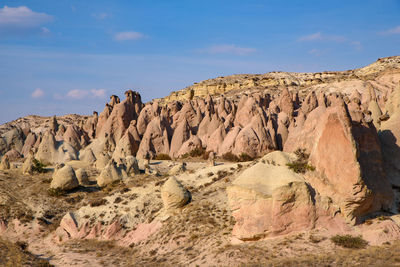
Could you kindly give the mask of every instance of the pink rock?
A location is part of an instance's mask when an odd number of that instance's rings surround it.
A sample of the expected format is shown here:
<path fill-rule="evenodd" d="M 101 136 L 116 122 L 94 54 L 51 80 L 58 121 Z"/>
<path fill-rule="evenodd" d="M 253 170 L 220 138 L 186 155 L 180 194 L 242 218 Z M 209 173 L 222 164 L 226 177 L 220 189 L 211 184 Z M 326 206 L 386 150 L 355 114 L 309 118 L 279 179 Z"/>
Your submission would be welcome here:
<path fill-rule="evenodd" d="M 126 236 L 118 242 L 119 245 L 124 246 L 129 246 L 132 244 L 136 244 L 146 239 L 150 236 L 155 233 L 162 227 L 162 223 L 158 221 L 154 221 L 148 224 L 138 224 L 137 229 L 129 232 L 128 232 Z"/>
<path fill-rule="evenodd" d="M 174 158 L 178 157 L 179 153 L 178 153 L 184 143 L 189 139 L 191 134 L 189 125 L 185 118 L 183 118 L 183 119 L 177 126 L 174 131 L 171 142 L 169 155 L 173 158 Z"/>
<path fill-rule="evenodd" d="M 179 157 L 185 154 L 189 153 L 193 150 L 202 148 L 202 143 L 200 139 L 197 136 L 193 135 L 185 142 L 184 142 L 177 153 L 177 157 Z"/>

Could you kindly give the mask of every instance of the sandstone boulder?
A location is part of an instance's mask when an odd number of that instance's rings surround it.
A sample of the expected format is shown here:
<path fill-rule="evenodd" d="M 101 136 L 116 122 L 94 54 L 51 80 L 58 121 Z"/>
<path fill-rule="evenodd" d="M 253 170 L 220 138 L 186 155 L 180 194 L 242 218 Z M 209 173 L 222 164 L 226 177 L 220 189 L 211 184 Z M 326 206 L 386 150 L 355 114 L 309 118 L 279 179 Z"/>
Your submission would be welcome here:
<path fill-rule="evenodd" d="M 170 209 L 174 209 L 182 207 L 191 201 L 191 195 L 189 191 L 178 181 L 177 181 L 175 177 L 170 177 L 164 184 L 161 189 L 161 195 L 164 205 L 165 209 L 169 210 Z"/>
<path fill-rule="evenodd" d="M 115 161 L 111 160 L 104 168 L 96 179 L 98 186 L 103 187 L 104 187 L 117 181 L 121 181 L 121 180 L 126 178 L 128 176 L 127 175 L 124 169 L 118 166 L 117 165 Z"/>
<path fill-rule="evenodd" d="M 88 185 L 89 183 L 88 175 L 85 169 L 80 168 L 75 172 L 79 183 L 79 185 Z"/>
<path fill-rule="evenodd" d="M 236 221 L 233 231 L 233 236 L 242 240 L 255 240 L 267 237 L 286 234 L 297 231 L 301 231 L 314 228 L 315 218 L 315 211 L 310 189 L 301 176 L 291 171 L 285 166 L 276 166 L 262 163 L 258 163 L 244 171 L 233 183 L 233 185 L 227 188 L 228 202 Z"/>
<path fill-rule="evenodd" d="M 67 165 L 66 165 L 58 169 L 57 169 L 53 175 L 51 185 L 50 183 L 50 188 L 58 190 L 70 190 L 75 188 L 79 186 L 79 182 L 77 178 L 74 170 L 71 166 Z"/>
<path fill-rule="evenodd" d="M 182 162 L 184 163 L 181 163 L 172 167 L 168 172 L 169 175 L 177 175 L 186 171 L 186 163 Z"/>

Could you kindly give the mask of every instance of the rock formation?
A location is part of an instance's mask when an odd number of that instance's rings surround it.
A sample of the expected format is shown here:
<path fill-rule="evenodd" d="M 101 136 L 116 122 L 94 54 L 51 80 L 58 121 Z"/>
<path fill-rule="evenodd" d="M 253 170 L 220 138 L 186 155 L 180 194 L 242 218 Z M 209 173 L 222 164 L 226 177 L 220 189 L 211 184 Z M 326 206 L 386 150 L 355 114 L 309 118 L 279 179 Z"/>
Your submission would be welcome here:
<path fill-rule="evenodd" d="M 164 205 L 165 209 L 174 209 L 182 207 L 187 204 L 191 200 L 191 196 L 189 191 L 185 188 L 184 188 L 182 184 L 173 177 L 171 177 L 166 181 L 162 187 L 161 191 L 161 195 Z"/>
<path fill-rule="evenodd" d="M 50 188 L 58 190 L 70 190 L 75 188 L 79 186 L 79 182 L 77 178 L 74 170 L 71 166 L 67 165 L 64 166 L 58 169 L 56 169 L 51 181 Z"/>

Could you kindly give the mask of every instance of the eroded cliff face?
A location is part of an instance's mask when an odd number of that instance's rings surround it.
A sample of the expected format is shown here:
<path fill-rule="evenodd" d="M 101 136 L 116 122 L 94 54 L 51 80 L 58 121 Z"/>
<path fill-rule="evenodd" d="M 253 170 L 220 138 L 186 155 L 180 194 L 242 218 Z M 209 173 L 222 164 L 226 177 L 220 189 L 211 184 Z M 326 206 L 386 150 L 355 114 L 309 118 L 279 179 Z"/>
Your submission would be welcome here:
<path fill-rule="evenodd" d="M 362 84 L 367 81 L 371 80 L 377 83 L 377 86 L 386 86 L 379 83 L 392 79 L 392 77 L 400 75 L 399 65 L 400 63 L 400 56 L 391 57 L 382 58 L 367 66 L 359 69 L 344 71 L 327 71 L 316 73 L 301 73 L 279 72 L 272 72 L 264 74 L 243 74 L 220 77 L 199 82 L 178 91 L 172 93 L 161 100 L 165 102 L 184 100 L 194 97 L 205 97 L 208 95 L 218 95 L 231 93 L 235 94 L 241 91 L 256 90 L 260 91 L 265 90 L 275 91 L 279 87 L 289 87 L 294 90 L 299 91 L 309 90 L 315 88 L 329 90 L 329 85 L 333 85 L 336 92 L 339 87 L 346 87 L 348 82 L 350 87 L 356 84 Z"/>

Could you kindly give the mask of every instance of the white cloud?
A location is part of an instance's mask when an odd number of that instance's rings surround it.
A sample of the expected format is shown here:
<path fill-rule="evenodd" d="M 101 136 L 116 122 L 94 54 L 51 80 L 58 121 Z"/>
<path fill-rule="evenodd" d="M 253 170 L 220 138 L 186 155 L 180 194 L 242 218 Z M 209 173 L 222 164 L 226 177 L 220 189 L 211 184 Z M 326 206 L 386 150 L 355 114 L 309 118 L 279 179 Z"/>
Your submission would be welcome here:
<path fill-rule="evenodd" d="M 322 40 L 322 36 L 321 32 L 317 32 L 317 33 L 306 35 L 299 38 L 298 41 L 311 41 Z"/>
<path fill-rule="evenodd" d="M 311 49 L 308 53 L 312 55 L 317 56 L 317 57 L 322 55 L 326 53 L 325 52 L 315 48 L 313 49 Z"/>
<path fill-rule="evenodd" d="M 94 89 L 90 90 L 90 91 L 94 97 L 102 98 L 106 96 L 106 90 L 104 89 Z"/>
<path fill-rule="evenodd" d="M 46 34 L 46 33 L 50 33 L 50 30 L 48 28 L 44 27 L 41 28 L 42 32 Z"/>
<path fill-rule="evenodd" d="M 102 20 L 107 18 L 110 17 L 110 14 L 106 13 L 95 13 L 97 14 L 92 14 L 93 17 L 97 19 Z"/>
<path fill-rule="evenodd" d="M 382 32 L 382 34 L 387 35 L 389 35 L 400 34 L 400 24 L 399 26 L 392 28 Z"/>
<path fill-rule="evenodd" d="M 115 40 L 119 41 L 136 40 L 141 39 L 145 37 L 145 35 L 139 32 L 131 31 L 128 31 L 124 32 L 120 32 L 115 34 L 114 37 Z"/>
<path fill-rule="evenodd" d="M 31 29 L 38 28 L 42 25 L 53 20 L 53 16 L 49 15 L 45 13 L 41 13 L 35 12 L 25 6 L 15 7 L 11 7 L 5 6 L 2 8 L 0 8 L 0 28 L 7 29 Z"/>
<path fill-rule="evenodd" d="M 82 99 L 86 97 L 88 93 L 86 90 L 73 89 L 75 90 L 71 90 L 67 93 L 67 97 L 68 97 L 76 99 Z"/>
<path fill-rule="evenodd" d="M 349 45 L 353 46 L 354 49 L 359 51 L 363 49 L 362 43 L 359 41 L 353 41 L 349 43 L 351 44 Z"/>
<path fill-rule="evenodd" d="M 217 45 L 209 47 L 205 49 L 200 50 L 200 52 L 202 52 L 210 54 L 228 54 L 241 55 L 245 55 L 253 53 L 257 51 L 255 48 L 253 48 L 239 47 L 233 44 L 223 44 L 221 45 Z"/>
<path fill-rule="evenodd" d="M 44 96 L 44 91 L 39 88 L 37 88 L 32 92 L 31 97 L 34 98 L 40 98 Z"/>
<path fill-rule="evenodd" d="M 299 42 L 304 42 L 323 41 L 342 42 L 346 42 L 346 38 L 344 36 L 332 35 L 327 35 L 320 32 L 317 32 L 315 33 L 303 36 L 299 38 L 298 39 Z"/>
<path fill-rule="evenodd" d="M 69 91 L 66 96 L 69 98 L 78 99 L 83 99 L 88 97 L 93 98 L 104 98 L 106 95 L 106 90 L 104 89 L 97 89 L 85 90 L 75 89 Z"/>

